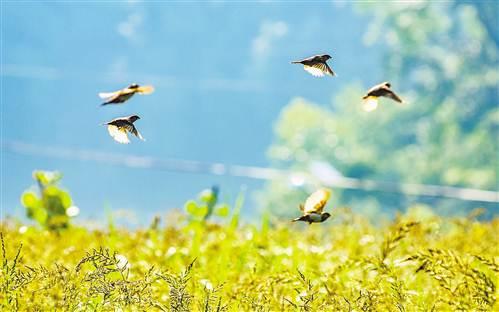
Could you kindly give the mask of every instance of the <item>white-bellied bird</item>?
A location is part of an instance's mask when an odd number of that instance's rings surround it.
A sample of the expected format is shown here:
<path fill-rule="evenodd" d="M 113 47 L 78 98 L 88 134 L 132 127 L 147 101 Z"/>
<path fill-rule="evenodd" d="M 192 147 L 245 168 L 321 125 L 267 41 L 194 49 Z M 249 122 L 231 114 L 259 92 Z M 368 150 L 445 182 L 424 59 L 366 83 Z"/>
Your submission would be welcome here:
<path fill-rule="evenodd" d="M 155 89 L 151 86 L 140 86 L 134 83 L 127 87 L 123 89 L 117 91 L 111 92 L 103 92 L 98 94 L 100 98 L 105 99 L 105 102 L 101 104 L 102 106 L 110 104 L 120 104 L 125 102 L 131 98 L 135 94 L 151 94 Z"/>
<path fill-rule="evenodd" d="M 336 73 L 331 69 L 327 63 L 328 60 L 332 58 L 329 54 L 322 55 L 316 55 L 302 60 L 290 62 L 293 64 L 300 64 L 304 65 L 304 69 L 311 74 L 316 77 L 322 77 L 326 75 L 336 76 Z"/>
<path fill-rule="evenodd" d="M 308 222 L 309 224 L 314 223 L 318 223 L 323 222 L 328 219 L 331 215 L 327 212 L 323 212 L 325 206 L 330 197 L 331 193 L 330 189 L 321 188 L 313 193 L 306 199 L 305 203 L 300 205 L 300 209 L 303 214 L 301 217 L 293 219 L 292 222 L 301 221 Z"/>
<path fill-rule="evenodd" d="M 393 100 L 399 103 L 403 103 L 402 99 L 391 89 L 391 84 L 388 82 L 384 82 L 374 86 L 367 91 L 366 95 L 363 96 L 364 104 L 364 110 L 371 111 L 376 109 L 378 105 L 378 101 L 379 97 L 385 97 Z"/>
<path fill-rule="evenodd" d="M 135 114 L 130 116 L 117 118 L 110 121 L 106 123 L 108 131 L 111 137 L 116 141 L 123 144 L 127 144 L 131 142 L 128 137 L 128 131 L 134 135 L 141 140 L 146 141 L 139 132 L 134 125 L 134 122 L 141 118 Z"/>

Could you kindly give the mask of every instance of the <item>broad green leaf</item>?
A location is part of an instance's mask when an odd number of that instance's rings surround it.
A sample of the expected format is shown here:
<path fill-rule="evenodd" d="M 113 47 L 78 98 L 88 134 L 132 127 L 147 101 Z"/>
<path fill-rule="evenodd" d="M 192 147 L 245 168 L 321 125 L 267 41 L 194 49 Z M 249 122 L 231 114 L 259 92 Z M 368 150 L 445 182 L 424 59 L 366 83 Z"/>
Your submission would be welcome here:
<path fill-rule="evenodd" d="M 60 190 L 57 186 L 53 185 L 50 185 L 46 187 L 44 191 L 44 195 L 49 196 L 59 196 Z"/>
<path fill-rule="evenodd" d="M 220 204 L 222 205 L 218 205 L 215 209 L 215 215 L 222 217 L 224 217 L 228 216 L 230 211 L 230 207 L 226 204 Z"/>
<path fill-rule="evenodd" d="M 197 206 L 197 208 L 194 212 L 193 215 L 197 217 L 203 217 L 207 214 L 208 210 L 207 206 L 205 205 L 201 206 Z"/>
<path fill-rule="evenodd" d="M 21 202 L 24 207 L 32 207 L 36 206 L 39 202 L 40 201 L 35 193 L 31 191 L 27 191 L 23 193 L 21 197 Z"/>
<path fill-rule="evenodd" d="M 207 203 L 211 202 L 214 198 L 214 194 L 212 190 L 210 189 L 204 189 L 199 195 L 200 200 L 206 203 Z"/>
<path fill-rule="evenodd" d="M 72 201 L 71 197 L 68 192 L 64 191 L 65 190 L 60 190 L 59 195 L 62 204 L 65 209 L 66 209 L 72 205 Z"/>
<path fill-rule="evenodd" d="M 37 181 L 41 183 L 42 185 L 46 186 L 48 183 L 49 182 L 46 176 L 44 171 L 34 171 L 33 174 L 33 178 Z"/>
<path fill-rule="evenodd" d="M 38 205 L 30 208 L 31 218 L 40 224 L 40 225 L 45 226 L 48 216 L 46 210 L 40 205 Z"/>
<path fill-rule="evenodd" d="M 196 202 L 192 200 L 190 200 L 185 203 L 184 208 L 188 213 L 194 215 L 198 207 Z"/>

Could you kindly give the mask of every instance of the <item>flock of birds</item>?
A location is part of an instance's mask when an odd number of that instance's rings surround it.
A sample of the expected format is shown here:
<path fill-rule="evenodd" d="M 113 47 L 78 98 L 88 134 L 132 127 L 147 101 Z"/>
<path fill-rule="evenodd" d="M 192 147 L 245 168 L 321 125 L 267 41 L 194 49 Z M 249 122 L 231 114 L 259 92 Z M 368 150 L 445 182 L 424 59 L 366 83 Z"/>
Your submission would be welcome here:
<path fill-rule="evenodd" d="M 331 191 L 325 188 L 321 188 L 310 195 L 306 200 L 304 204 L 300 205 L 302 216 L 292 220 L 293 222 L 298 221 L 308 222 L 309 224 L 323 222 L 331 216 L 328 212 L 323 212 L 325 206 L 331 195 Z M 141 140 L 146 141 L 137 129 L 134 124 L 140 117 L 136 115 L 115 118 L 105 124 L 110 135 L 115 141 L 124 144 L 131 143 L 128 134 L 129 132 Z M 100 105 L 123 104 L 136 94 L 151 94 L 155 89 L 151 86 L 141 86 L 137 84 L 133 84 L 123 89 L 113 92 L 99 93 L 98 96 L 106 101 Z M 327 62 L 332 56 L 325 54 L 323 55 L 317 55 L 297 61 L 290 62 L 293 64 L 302 64 L 307 72 L 316 77 L 322 77 L 326 75 L 333 76 L 338 76 L 330 67 Z M 378 106 L 378 97 L 386 97 L 402 104 L 403 102 L 400 97 L 392 90 L 390 82 L 384 82 L 374 86 L 362 97 L 366 110 L 374 110 Z"/>
<path fill-rule="evenodd" d="M 108 131 L 112 138 L 119 143 L 126 144 L 130 143 L 128 136 L 128 131 L 140 139 L 146 141 L 134 125 L 134 122 L 141 118 L 137 115 L 131 115 L 129 116 L 116 118 L 106 123 Z M 103 106 L 113 104 L 122 104 L 128 100 L 136 94 L 151 94 L 155 89 L 151 86 L 140 86 L 137 84 L 131 84 L 131 85 L 123 89 L 113 92 L 104 92 L 98 94 L 100 98 L 105 99 L 105 102 L 100 105 Z"/>

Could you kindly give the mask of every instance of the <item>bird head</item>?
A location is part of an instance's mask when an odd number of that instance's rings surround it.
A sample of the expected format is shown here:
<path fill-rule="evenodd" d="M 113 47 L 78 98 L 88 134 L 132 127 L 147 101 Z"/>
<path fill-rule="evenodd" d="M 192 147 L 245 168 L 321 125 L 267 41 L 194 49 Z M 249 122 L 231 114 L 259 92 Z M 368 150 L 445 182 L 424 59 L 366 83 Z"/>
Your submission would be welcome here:
<path fill-rule="evenodd" d="M 391 84 L 389 82 L 385 82 L 384 85 L 389 88 L 391 87 Z"/>
<path fill-rule="evenodd" d="M 131 89 L 135 89 L 139 88 L 139 85 L 135 83 L 131 84 L 128 88 Z"/>
<path fill-rule="evenodd" d="M 328 219 L 331 215 L 331 214 L 327 212 L 323 212 L 325 213 L 322 213 L 321 218 L 322 221 L 324 221 Z"/>
<path fill-rule="evenodd" d="M 128 119 L 129 121 L 133 123 L 134 122 L 139 119 L 140 119 L 140 117 L 136 115 L 131 115 L 133 116 L 129 116 Z"/>
<path fill-rule="evenodd" d="M 332 58 L 330 55 L 326 54 L 324 55 L 322 55 L 323 60 L 326 61 Z"/>

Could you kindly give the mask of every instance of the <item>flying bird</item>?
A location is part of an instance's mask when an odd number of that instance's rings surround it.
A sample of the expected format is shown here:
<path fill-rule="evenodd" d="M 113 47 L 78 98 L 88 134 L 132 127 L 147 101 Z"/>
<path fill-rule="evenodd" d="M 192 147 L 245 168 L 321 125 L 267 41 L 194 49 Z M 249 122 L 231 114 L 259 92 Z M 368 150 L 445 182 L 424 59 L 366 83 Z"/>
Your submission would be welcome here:
<path fill-rule="evenodd" d="M 331 69 L 327 63 L 327 60 L 331 59 L 330 55 L 324 54 L 326 55 L 317 55 L 298 61 L 294 61 L 290 63 L 295 64 L 304 64 L 304 70 L 316 77 L 322 77 L 326 75 L 336 76 L 336 73 Z"/>
<path fill-rule="evenodd" d="M 133 123 L 141 117 L 134 115 L 130 116 L 117 118 L 110 121 L 106 123 L 108 131 L 111 137 L 116 141 L 123 144 L 127 144 L 131 142 L 128 137 L 128 132 L 132 133 L 141 140 L 145 142 L 145 140 L 136 128 Z"/>
<path fill-rule="evenodd" d="M 314 223 L 318 223 L 323 222 L 328 219 L 331 215 L 326 212 L 322 212 L 325 206 L 330 197 L 331 192 L 327 189 L 323 188 L 318 190 L 313 193 L 306 199 L 305 203 L 300 205 L 300 209 L 303 214 L 301 217 L 293 219 L 292 222 L 301 221 L 308 222 L 309 224 Z"/>
<path fill-rule="evenodd" d="M 384 97 L 389 98 L 399 103 L 403 103 L 402 99 L 393 91 L 391 89 L 391 84 L 388 82 L 383 82 L 383 83 L 376 85 L 370 89 L 369 89 L 367 93 L 363 98 L 365 101 L 365 107 L 364 107 L 367 111 L 371 111 L 377 108 L 378 102 L 378 97 Z"/>
<path fill-rule="evenodd" d="M 134 83 L 127 87 L 123 89 L 117 91 L 111 92 L 103 92 L 98 94 L 99 98 L 105 99 L 105 102 L 100 105 L 102 106 L 112 104 L 118 104 L 123 103 L 131 98 L 135 93 L 142 94 L 151 94 L 155 89 L 151 86 L 140 86 Z"/>

